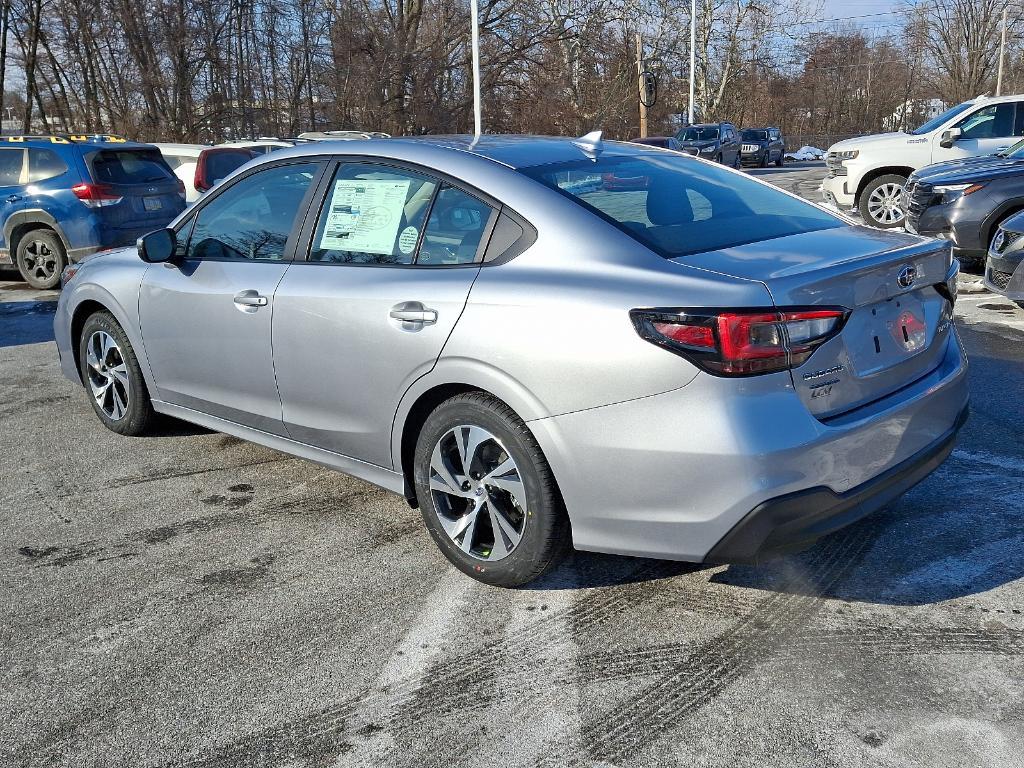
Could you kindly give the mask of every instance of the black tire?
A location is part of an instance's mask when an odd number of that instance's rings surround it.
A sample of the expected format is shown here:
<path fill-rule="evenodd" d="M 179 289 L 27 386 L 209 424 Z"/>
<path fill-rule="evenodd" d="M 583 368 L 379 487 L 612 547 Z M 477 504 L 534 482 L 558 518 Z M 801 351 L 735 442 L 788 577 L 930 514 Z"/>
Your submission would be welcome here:
<path fill-rule="evenodd" d="M 1014 303 L 1023 310 L 1024 310 L 1024 300 L 1016 300 Z"/>
<path fill-rule="evenodd" d="M 907 178 L 897 174 L 885 174 L 871 180 L 863 189 L 858 200 L 858 207 L 862 218 L 865 224 L 882 229 L 887 229 L 902 226 L 903 222 L 902 214 L 896 221 L 885 221 L 874 216 L 870 211 L 871 197 L 879 188 L 889 185 L 905 186 Z"/>
<path fill-rule="evenodd" d="M 84 386 L 94 410 L 101 421 L 108 429 L 121 435 L 134 436 L 145 434 L 153 422 L 155 417 L 146 385 L 137 358 L 125 333 L 113 316 L 108 311 L 98 311 L 86 319 L 79 342 L 79 367 Z M 107 334 L 116 344 L 114 351 L 105 355 L 104 365 L 107 371 L 120 366 L 108 365 L 120 361 L 127 373 L 127 386 L 111 374 L 103 374 L 90 365 L 89 346 L 96 334 Z M 103 403 L 109 403 L 115 413 L 110 415 L 96 398 L 91 382 L 102 381 L 104 376 L 111 382 Z M 123 393 L 127 393 L 127 403 L 122 415 L 116 417 L 115 395 L 123 397 Z"/>
<path fill-rule="evenodd" d="M 34 229 L 24 234 L 18 242 L 16 260 L 17 266 L 21 275 L 31 287 L 42 290 L 55 288 L 59 285 L 62 272 L 67 263 L 67 256 L 62 242 L 54 231 L 46 229 Z"/>
<path fill-rule="evenodd" d="M 784 167 L 785 159 L 785 150 L 781 149 L 778 157 L 775 163 L 776 167 L 780 168 Z"/>
<path fill-rule="evenodd" d="M 715 157 L 715 162 L 719 164 L 724 164 L 722 155 L 720 154 Z"/>
<path fill-rule="evenodd" d="M 426 420 L 418 437 L 414 457 L 414 482 L 416 494 L 426 527 L 443 554 L 464 573 L 487 584 L 505 587 L 517 587 L 533 581 L 557 564 L 571 548 L 570 525 L 552 472 L 540 448 L 528 428 L 513 410 L 493 396 L 478 391 L 452 397 L 437 407 Z M 443 444 L 450 434 L 461 426 L 480 427 L 495 438 L 495 442 L 481 444 L 499 452 L 497 461 L 503 461 L 502 456 L 512 459 L 525 492 L 528 508 L 508 507 L 522 513 L 519 541 L 500 560 L 483 559 L 496 549 L 490 517 L 476 532 L 476 526 L 467 530 L 478 538 L 484 549 L 491 540 L 490 548 L 481 555 L 465 551 L 465 533 L 461 545 L 444 530 L 439 516 L 446 513 L 439 510 L 430 487 L 431 476 L 437 477 L 430 466 L 435 447 Z M 492 490 L 488 490 L 482 498 L 493 504 Z M 442 506 L 452 497 L 439 492 Z M 459 520 L 458 512 L 448 520 Z M 461 514 L 466 515 L 470 508 L 464 507 Z"/>
<path fill-rule="evenodd" d="M 761 168 L 767 168 L 769 164 L 770 150 L 766 150 L 760 161 L 759 166 Z"/>
<path fill-rule="evenodd" d="M 741 156 L 740 151 L 737 151 L 735 155 L 734 161 L 732 167 L 735 169 L 740 169 L 742 165 Z"/>

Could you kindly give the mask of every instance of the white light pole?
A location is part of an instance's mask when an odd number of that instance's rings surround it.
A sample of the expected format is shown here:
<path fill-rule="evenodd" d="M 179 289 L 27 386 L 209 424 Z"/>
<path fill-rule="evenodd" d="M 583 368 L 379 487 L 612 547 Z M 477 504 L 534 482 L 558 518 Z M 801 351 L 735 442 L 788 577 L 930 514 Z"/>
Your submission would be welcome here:
<path fill-rule="evenodd" d="M 690 62 L 688 123 L 693 125 L 695 114 L 694 106 L 695 90 L 695 71 L 696 55 L 695 51 L 696 37 L 696 0 L 691 0 L 691 19 L 690 42 Z"/>
<path fill-rule="evenodd" d="M 471 35 L 472 57 L 473 92 L 474 124 L 474 134 L 478 139 L 482 133 L 481 118 L 480 70 L 479 53 L 478 10 L 478 0 L 470 0 L 471 21 L 472 29 Z"/>

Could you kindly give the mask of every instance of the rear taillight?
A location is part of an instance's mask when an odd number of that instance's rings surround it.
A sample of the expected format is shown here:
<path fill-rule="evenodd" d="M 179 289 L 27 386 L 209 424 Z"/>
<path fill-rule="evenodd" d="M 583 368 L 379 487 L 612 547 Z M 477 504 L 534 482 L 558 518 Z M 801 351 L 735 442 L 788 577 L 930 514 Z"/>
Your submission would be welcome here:
<path fill-rule="evenodd" d="M 700 309 L 639 309 L 631 311 L 631 317 L 640 337 L 682 355 L 713 374 L 727 376 L 745 376 L 779 371 L 799 366 L 809 358 L 816 348 L 839 332 L 848 314 L 844 308 L 815 309 L 788 308 L 780 310 L 713 311 Z"/>
<path fill-rule="evenodd" d="M 71 190 L 75 196 L 87 206 L 93 208 L 97 208 L 116 204 L 121 202 L 122 196 L 115 193 L 111 188 L 101 184 L 80 183 L 73 186 Z"/>

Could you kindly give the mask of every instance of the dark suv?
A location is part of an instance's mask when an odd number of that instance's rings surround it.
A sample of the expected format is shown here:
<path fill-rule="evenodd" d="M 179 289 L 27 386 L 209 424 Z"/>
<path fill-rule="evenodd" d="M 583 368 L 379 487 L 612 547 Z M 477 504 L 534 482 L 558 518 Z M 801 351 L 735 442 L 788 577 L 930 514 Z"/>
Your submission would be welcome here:
<path fill-rule="evenodd" d="M 984 275 L 984 284 L 990 290 L 1011 299 L 1024 310 L 1024 210 L 1007 218 L 1000 225 L 992 241 L 987 258 Z"/>
<path fill-rule="evenodd" d="M 738 168 L 741 163 L 741 143 L 735 126 L 727 122 L 709 124 L 694 124 L 684 128 L 675 135 L 683 152 Z"/>
<path fill-rule="evenodd" d="M 185 209 L 184 188 L 156 147 L 107 136 L 60 136 L 30 137 L 14 136 L 0 141 L 0 264 L 14 264 L 31 287 L 42 289 L 57 287 L 65 265 L 100 250 L 133 244 L 141 235 L 163 227 Z"/>
<path fill-rule="evenodd" d="M 773 162 L 778 168 L 784 165 L 785 145 L 780 129 L 773 127 L 744 129 L 741 135 L 742 142 L 741 151 L 742 163 L 750 165 L 754 165 L 764 168 Z"/>
<path fill-rule="evenodd" d="M 921 169 L 910 176 L 902 194 L 901 203 L 908 231 L 951 241 L 956 256 L 966 264 L 979 264 L 990 250 L 1000 224 L 1017 211 L 1024 209 L 1024 140 L 994 155 L 958 159 L 934 164 Z"/>

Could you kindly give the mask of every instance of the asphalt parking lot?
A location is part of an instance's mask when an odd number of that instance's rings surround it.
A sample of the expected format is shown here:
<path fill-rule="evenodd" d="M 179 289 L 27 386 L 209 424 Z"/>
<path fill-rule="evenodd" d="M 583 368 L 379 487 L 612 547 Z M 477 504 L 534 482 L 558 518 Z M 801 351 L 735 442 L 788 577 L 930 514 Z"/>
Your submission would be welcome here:
<path fill-rule="evenodd" d="M 156 437 L 125 439 L 103 429 L 82 391 L 60 376 L 51 329 L 54 295 L 0 281 L 0 646 L 5 661 L 0 696 L 0 766 L 466 766 L 1017 766 L 1024 761 L 1024 310 L 982 291 L 968 275 L 958 307 L 961 333 L 971 357 L 972 415 L 951 460 L 892 507 L 819 543 L 810 551 L 759 567 L 705 567 L 580 553 L 531 588 L 514 591 L 486 587 L 454 572 L 404 501 L 363 482 L 225 435 L 167 422 Z M 812 197 L 823 169 L 812 164 L 757 172 L 789 190 Z"/>

